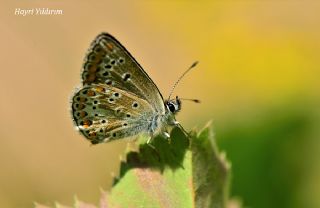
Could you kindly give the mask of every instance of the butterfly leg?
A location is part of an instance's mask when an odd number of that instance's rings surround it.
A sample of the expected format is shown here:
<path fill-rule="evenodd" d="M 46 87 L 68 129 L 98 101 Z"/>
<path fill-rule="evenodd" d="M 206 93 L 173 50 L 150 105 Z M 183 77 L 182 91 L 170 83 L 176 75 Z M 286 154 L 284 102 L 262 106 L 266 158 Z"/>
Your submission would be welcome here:
<path fill-rule="evenodd" d="M 163 132 L 164 137 L 168 139 L 170 138 L 170 134 L 169 133 L 165 131 L 166 132 Z"/>
<path fill-rule="evenodd" d="M 154 148 L 156 147 L 152 145 L 153 137 L 152 133 L 147 141 L 147 145 L 157 152 L 156 148 Z"/>
<path fill-rule="evenodd" d="M 153 135 L 150 135 L 149 139 L 147 140 L 147 144 L 150 145 L 151 145 L 151 143 L 153 139 Z"/>
<path fill-rule="evenodd" d="M 154 151 L 155 155 L 157 155 L 159 163 L 160 161 L 160 157 L 161 159 L 159 151 L 157 149 L 152 143 L 154 136 L 151 132 L 150 135 L 148 136 L 150 136 L 148 140 L 147 139 L 147 143 L 146 143 L 148 147 L 152 149 Z"/>
<path fill-rule="evenodd" d="M 147 141 L 147 144 L 151 147 L 155 149 L 155 148 L 152 144 L 152 142 L 155 136 L 155 134 L 151 132 L 149 132 L 149 137 Z"/>

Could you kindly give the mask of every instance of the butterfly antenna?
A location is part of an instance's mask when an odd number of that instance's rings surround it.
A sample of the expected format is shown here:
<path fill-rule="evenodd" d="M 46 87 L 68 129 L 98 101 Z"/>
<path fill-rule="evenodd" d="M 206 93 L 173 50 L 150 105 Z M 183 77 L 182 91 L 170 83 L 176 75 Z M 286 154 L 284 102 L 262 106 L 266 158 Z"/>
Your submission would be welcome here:
<path fill-rule="evenodd" d="M 171 92 L 170 92 L 168 100 L 170 100 L 172 94 L 174 90 L 182 78 L 193 68 L 198 64 L 198 61 L 195 62 L 183 73 L 175 83 L 172 89 L 171 88 Z"/>
<path fill-rule="evenodd" d="M 200 103 L 200 100 L 196 99 L 180 98 L 181 100 L 185 100 L 190 101 L 197 103 Z"/>

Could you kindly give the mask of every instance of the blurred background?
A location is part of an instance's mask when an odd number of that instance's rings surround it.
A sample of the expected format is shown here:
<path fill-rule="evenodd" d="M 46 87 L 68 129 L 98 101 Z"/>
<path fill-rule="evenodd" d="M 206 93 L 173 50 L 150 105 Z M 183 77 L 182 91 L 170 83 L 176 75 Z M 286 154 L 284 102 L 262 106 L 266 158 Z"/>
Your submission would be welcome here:
<path fill-rule="evenodd" d="M 219 148 L 225 152 L 232 165 L 231 196 L 239 198 L 246 207 L 261 208 L 279 207 L 283 208 L 320 207 L 320 132 L 319 83 L 320 69 L 320 2 L 312 1 L 123 1 L 37 1 L 1 0 L 0 15 L 1 72 L 0 81 L 0 207 L 33 207 L 34 202 L 50 205 L 57 201 L 63 204 L 72 205 L 75 196 L 84 201 L 97 204 L 100 196 L 100 189 L 110 190 L 112 175 L 118 173 L 119 158 L 123 154 L 127 141 L 122 141 L 92 146 L 74 129 L 70 114 L 70 98 L 76 86 L 80 86 L 80 73 L 85 53 L 94 37 L 102 31 L 112 34 L 130 51 L 153 79 L 166 98 L 175 80 L 197 59 L 200 63 L 179 85 L 175 93 L 181 97 L 201 99 L 201 104 L 184 102 L 178 119 L 186 129 L 200 128 L 212 119 Z M 62 9 L 63 15 L 33 15 L 23 16 L 14 14 L 16 8 L 26 9 L 39 8 Z"/>

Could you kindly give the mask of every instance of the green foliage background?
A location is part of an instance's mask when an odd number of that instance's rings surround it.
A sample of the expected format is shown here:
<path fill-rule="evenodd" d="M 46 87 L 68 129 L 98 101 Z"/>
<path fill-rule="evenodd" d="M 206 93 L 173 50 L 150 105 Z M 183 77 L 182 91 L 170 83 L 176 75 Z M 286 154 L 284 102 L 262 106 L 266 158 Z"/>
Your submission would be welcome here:
<path fill-rule="evenodd" d="M 315 207 L 315 199 L 308 195 L 307 190 L 316 188 L 317 181 L 314 181 L 313 171 L 317 170 L 318 166 L 315 150 L 318 144 L 319 132 L 317 125 L 319 121 L 318 112 L 307 103 L 297 103 L 292 106 L 285 105 L 272 108 L 259 113 L 259 117 L 249 118 L 247 122 L 243 123 L 235 121 L 231 122 L 229 126 L 223 128 L 217 132 L 218 142 L 221 148 L 228 152 L 228 157 L 232 162 L 233 175 L 232 186 L 232 194 L 240 196 L 244 202 L 250 202 L 251 206 L 264 208 L 273 207 Z M 301 198 L 309 199 L 311 201 L 305 201 Z"/>

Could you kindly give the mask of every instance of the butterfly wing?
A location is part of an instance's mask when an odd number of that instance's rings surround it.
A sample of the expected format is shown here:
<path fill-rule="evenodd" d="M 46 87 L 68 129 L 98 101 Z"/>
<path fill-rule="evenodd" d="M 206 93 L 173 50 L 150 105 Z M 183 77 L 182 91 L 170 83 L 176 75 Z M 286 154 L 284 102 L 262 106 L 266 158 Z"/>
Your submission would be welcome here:
<path fill-rule="evenodd" d="M 136 96 L 149 102 L 157 112 L 164 112 L 165 110 L 162 96 L 157 87 L 147 74 L 128 51 L 112 36 L 106 33 L 102 33 L 95 38 L 86 56 L 83 68 L 84 68 L 82 75 L 83 85 L 101 84 L 103 83 L 135 94 Z"/>
<path fill-rule="evenodd" d="M 74 119 L 81 133 L 94 144 L 111 141 L 136 135 L 142 132 L 146 132 L 151 121 L 152 117 L 155 113 L 148 102 L 145 100 L 137 97 L 136 95 L 118 88 L 108 86 L 104 84 L 94 84 L 85 87 L 75 94 L 73 98 L 72 110 Z"/>

